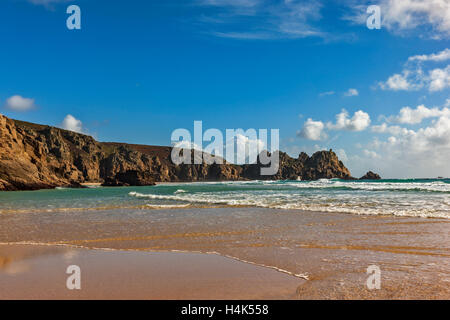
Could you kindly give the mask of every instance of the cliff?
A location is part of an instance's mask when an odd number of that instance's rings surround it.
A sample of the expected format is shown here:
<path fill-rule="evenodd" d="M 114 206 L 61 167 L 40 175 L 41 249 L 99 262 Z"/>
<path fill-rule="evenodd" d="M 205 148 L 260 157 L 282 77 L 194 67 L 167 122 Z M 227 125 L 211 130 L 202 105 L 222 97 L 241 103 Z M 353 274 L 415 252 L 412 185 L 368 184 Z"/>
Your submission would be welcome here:
<path fill-rule="evenodd" d="M 262 166 L 258 158 L 257 164 L 249 165 L 245 165 L 242 176 L 249 179 L 269 180 L 312 180 L 337 178 L 342 179 L 354 179 L 351 175 L 349 171 L 335 153 L 331 150 L 327 151 L 321 151 L 314 153 L 310 158 L 306 153 L 302 152 L 296 159 L 283 152 L 279 151 L 279 168 L 277 173 L 272 176 L 260 176 L 260 169 Z"/>
<path fill-rule="evenodd" d="M 234 180 L 263 179 L 292 179 L 313 180 L 323 178 L 333 178 L 352 179 L 350 172 L 332 150 L 318 152 L 310 157 L 303 152 L 295 159 L 280 151 L 280 166 L 277 174 L 273 176 L 259 176 L 261 164 L 243 165 L 225 164 L 174 165 L 170 158 L 172 147 L 167 147 L 98 142 L 89 136 L 49 126 L 34 124 L 10 119 L 0 114 L 0 190 L 32 190 L 53 188 L 59 186 L 79 187 L 84 183 L 100 183 L 107 186 L 142 185 L 151 185 L 157 182 Z"/>

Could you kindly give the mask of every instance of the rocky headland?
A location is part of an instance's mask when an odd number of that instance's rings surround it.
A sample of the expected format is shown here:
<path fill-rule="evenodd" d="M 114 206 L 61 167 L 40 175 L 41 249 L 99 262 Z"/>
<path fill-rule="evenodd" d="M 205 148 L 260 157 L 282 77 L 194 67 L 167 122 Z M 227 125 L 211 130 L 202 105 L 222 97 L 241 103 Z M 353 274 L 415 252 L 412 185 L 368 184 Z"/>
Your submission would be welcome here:
<path fill-rule="evenodd" d="M 98 142 L 93 137 L 57 128 L 15 120 L 0 115 L 0 190 L 7 191 L 48 189 L 58 187 L 81 187 L 86 183 L 99 183 L 105 186 L 137 186 L 152 185 L 158 182 L 181 182 L 268 179 L 273 180 L 314 180 L 326 178 L 354 179 L 347 168 L 332 150 L 316 152 L 311 157 L 302 152 L 298 158 L 293 158 L 283 152 L 279 152 L 280 165 L 277 173 L 272 176 L 261 176 L 259 162 L 249 165 L 237 165 L 228 163 L 216 164 L 174 165 L 171 160 L 172 147 L 135 145 L 131 144 Z M 378 176 L 370 172 L 368 177 Z"/>

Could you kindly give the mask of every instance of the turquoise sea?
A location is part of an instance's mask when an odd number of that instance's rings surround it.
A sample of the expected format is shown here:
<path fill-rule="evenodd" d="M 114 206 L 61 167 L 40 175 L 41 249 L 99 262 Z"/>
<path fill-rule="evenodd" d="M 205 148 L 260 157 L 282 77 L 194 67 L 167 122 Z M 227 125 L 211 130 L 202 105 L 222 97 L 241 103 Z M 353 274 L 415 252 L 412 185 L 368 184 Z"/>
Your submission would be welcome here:
<path fill-rule="evenodd" d="M 338 212 L 365 215 L 383 215 L 450 218 L 450 179 L 422 179 L 366 181 L 346 181 L 335 179 L 328 180 L 324 179 L 317 181 L 260 181 L 226 182 L 174 183 L 147 187 L 128 187 L 112 188 L 100 187 L 84 189 L 62 189 L 27 192 L 0 192 L 0 213 L 55 212 L 87 211 L 91 213 L 97 210 L 120 209 L 164 209 L 197 207 L 238 206 L 280 209 L 294 209 L 319 212 Z"/>

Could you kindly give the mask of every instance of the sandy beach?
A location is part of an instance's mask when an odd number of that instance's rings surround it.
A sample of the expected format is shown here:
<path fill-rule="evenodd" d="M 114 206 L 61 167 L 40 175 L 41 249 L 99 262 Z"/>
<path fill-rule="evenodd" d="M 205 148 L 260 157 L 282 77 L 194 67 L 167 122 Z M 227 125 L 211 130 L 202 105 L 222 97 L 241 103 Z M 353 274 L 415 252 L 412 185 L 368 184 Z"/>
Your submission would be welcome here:
<path fill-rule="evenodd" d="M 240 262 L 232 259 L 210 254 L 182 253 L 164 252 L 156 253 L 129 251 L 110 251 L 51 246 L 1 245 L 0 250 L 0 299 L 140 299 L 180 299 L 184 300 L 199 299 L 289 299 L 295 298 L 298 286 L 306 281 L 273 270 Z M 68 275 L 66 271 L 69 265 L 78 265 L 81 270 L 81 290 L 69 290 L 66 286 Z"/>
<path fill-rule="evenodd" d="M 449 220 L 407 217 L 363 216 L 346 214 L 248 208 L 215 208 L 163 209 L 159 210 L 141 209 L 130 213 L 122 209 L 90 212 L 79 212 L 3 214 L 0 229 L 0 273 L 1 299 L 209 299 L 450 299 L 450 275 Z M 65 286 L 67 265 L 79 265 L 82 271 L 82 291 L 68 291 Z M 381 268 L 381 290 L 368 290 L 366 270 L 371 264 Z"/>

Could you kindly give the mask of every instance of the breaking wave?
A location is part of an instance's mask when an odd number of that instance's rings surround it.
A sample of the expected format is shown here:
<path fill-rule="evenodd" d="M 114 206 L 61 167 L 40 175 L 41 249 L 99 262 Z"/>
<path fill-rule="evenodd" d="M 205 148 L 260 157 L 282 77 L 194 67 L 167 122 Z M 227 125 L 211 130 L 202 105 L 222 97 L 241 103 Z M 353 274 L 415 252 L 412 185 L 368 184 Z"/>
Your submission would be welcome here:
<path fill-rule="evenodd" d="M 160 202 L 189 205 L 196 205 L 247 206 L 277 209 L 328 212 L 337 212 L 357 214 L 450 218 L 450 184 L 447 180 L 443 181 L 415 180 L 361 181 L 344 181 L 335 179 L 329 180 L 324 179 L 318 181 L 308 182 L 286 181 L 262 181 L 199 183 L 184 185 L 184 192 L 164 193 L 165 189 L 153 189 L 158 192 L 147 193 L 134 191 L 129 192 L 129 196 L 154 203 Z M 164 188 L 176 188 L 175 184 Z"/>

